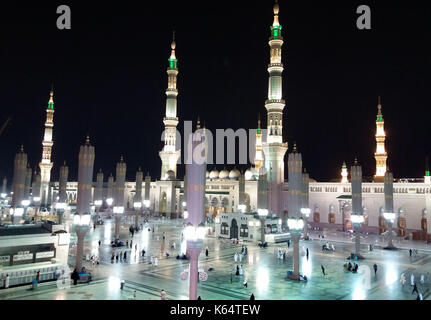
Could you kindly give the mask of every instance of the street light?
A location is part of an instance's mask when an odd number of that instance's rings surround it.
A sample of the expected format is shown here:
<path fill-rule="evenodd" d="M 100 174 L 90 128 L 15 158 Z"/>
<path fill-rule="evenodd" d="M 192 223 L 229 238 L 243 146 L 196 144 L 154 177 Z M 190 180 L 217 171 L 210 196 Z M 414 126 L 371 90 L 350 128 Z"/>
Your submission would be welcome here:
<path fill-rule="evenodd" d="M 89 214 L 75 214 L 73 218 L 73 225 L 74 225 L 77 236 L 77 241 L 76 260 L 76 264 L 75 266 L 78 272 L 81 269 L 83 256 L 84 242 L 84 238 L 86 233 L 89 229 L 89 225 L 91 220 L 91 215 Z"/>
<path fill-rule="evenodd" d="M 111 206 L 113 203 L 113 198 L 108 198 L 107 197 L 106 202 L 108 205 L 109 206 Z"/>
<path fill-rule="evenodd" d="M 304 230 L 303 235 L 304 233 L 304 239 L 307 240 L 309 239 L 308 234 L 308 219 L 310 215 L 311 211 L 311 209 L 309 208 L 301 208 L 301 214 L 303 215 L 304 221 Z"/>
<path fill-rule="evenodd" d="M 360 230 L 361 226 L 364 221 L 364 216 L 361 214 L 352 214 L 351 216 L 351 220 L 355 230 L 355 256 L 359 259 L 363 258 L 360 254 Z"/>
<path fill-rule="evenodd" d="M 115 239 L 119 239 L 120 229 L 120 224 L 121 216 L 124 212 L 124 207 L 122 206 L 114 206 L 113 208 L 113 212 L 115 215 Z"/>
<path fill-rule="evenodd" d="M 96 200 L 95 199 L 94 204 L 96 208 L 96 214 L 97 212 L 96 219 L 96 224 L 99 218 L 99 214 L 100 208 L 102 206 L 103 202 L 103 201 L 99 199 L 100 200 Z"/>
<path fill-rule="evenodd" d="M 134 206 L 135 209 L 140 209 L 142 207 L 142 203 L 140 202 L 134 202 L 133 206 Z"/>
<path fill-rule="evenodd" d="M 182 204 L 183 207 L 186 207 L 186 203 L 187 205 L 186 201 L 183 201 Z"/>
<path fill-rule="evenodd" d="M 258 209 L 258 214 L 260 218 L 261 222 L 261 239 L 262 245 L 265 241 L 265 221 L 268 214 L 268 210 L 266 209 Z"/>
<path fill-rule="evenodd" d="M 5 193 L 1 193 L 0 195 L 2 198 L 6 198 L 7 194 Z"/>
<path fill-rule="evenodd" d="M 184 210 L 183 217 L 185 219 L 187 219 L 189 214 L 188 213 L 187 209 L 185 212 Z"/>
<path fill-rule="evenodd" d="M 389 212 L 384 212 L 383 215 L 387 222 L 389 229 L 389 233 L 388 246 L 384 249 L 396 249 L 392 242 L 393 240 L 393 231 L 392 231 L 394 220 L 395 222 L 396 215 L 395 213 Z"/>
<path fill-rule="evenodd" d="M 198 261 L 199 255 L 203 247 L 203 240 L 206 234 L 206 229 L 202 223 L 197 227 L 190 224 L 186 227 L 184 231 L 184 235 L 186 242 L 186 251 L 190 259 L 190 269 L 189 273 L 190 277 L 189 290 L 189 299 L 194 300 L 197 298 L 197 280 L 199 275 L 198 266 Z"/>
<path fill-rule="evenodd" d="M 293 280 L 299 280 L 299 241 L 301 234 L 302 231 L 304 227 L 304 222 L 303 218 L 293 218 L 293 217 L 287 219 L 287 224 L 293 240 L 293 271 L 289 278 Z"/>
<path fill-rule="evenodd" d="M 244 213 L 246 209 L 246 205 L 244 204 L 240 204 L 239 206 L 238 204 L 238 209 L 243 213 Z"/>

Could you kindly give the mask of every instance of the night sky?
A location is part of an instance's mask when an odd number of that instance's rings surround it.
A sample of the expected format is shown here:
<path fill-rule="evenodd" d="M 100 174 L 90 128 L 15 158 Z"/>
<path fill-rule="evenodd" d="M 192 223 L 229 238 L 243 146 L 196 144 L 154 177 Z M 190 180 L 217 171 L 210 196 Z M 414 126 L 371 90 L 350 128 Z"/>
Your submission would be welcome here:
<path fill-rule="evenodd" d="M 11 121 L 0 137 L 0 176 L 6 175 L 11 184 L 14 155 L 23 144 L 33 168 L 40 162 L 46 109 L 51 83 L 54 82 L 55 99 L 53 162 L 52 180 L 58 180 L 59 167 L 65 159 L 69 167 L 69 180 L 76 179 L 79 148 L 88 132 L 96 151 L 95 172 L 101 167 L 107 177 L 122 154 L 127 162 L 127 179 L 133 182 L 138 165 L 151 173 L 153 180 L 160 177 L 161 162 L 158 154 L 163 144 L 160 140 L 165 110 L 167 79 L 166 70 L 170 53 L 172 30 L 176 30 L 178 68 L 178 116 L 181 120 L 196 120 L 198 114 L 208 128 L 255 128 L 259 112 L 266 127 L 266 111 L 263 103 L 267 99 L 270 26 L 273 20 L 272 1 L 124 1 L 36 2 L 2 6 L 0 14 L 0 127 L 9 116 Z M 424 175 L 425 156 L 429 151 L 431 134 L 429 121 L 431 60 L 429 44 L 431 33 L 431 11 L 424 3 L 411 1 L 401 4 L 379 1 L 280 1 L 280 21 L 285 42 L 283 46 L 283 96 L 287 104 L 284 110 L 284 140 L 288 140 L 290 151 L 295 140 L 310 176 L 320 182 L 339 177 L 343 159 L 350 166 L 357 155 L 365 176 L 374 175 L 375 127 L 378 94 L 382 96 L 389 166 L 396 177 L 420 177 Z M 357 30 L 356 25 L 356 8 L 361 4 L 370 5 L 372 14 L 372 30 Z M 56 8 L 62 4 L 70 5 L 72 13 L 72 30 L 58 30 Z M 184 166 L 178 166 L 178 177 L 184 176 Z M 182 132 L 183 126 L 181 121 L 177 128 Z"/>

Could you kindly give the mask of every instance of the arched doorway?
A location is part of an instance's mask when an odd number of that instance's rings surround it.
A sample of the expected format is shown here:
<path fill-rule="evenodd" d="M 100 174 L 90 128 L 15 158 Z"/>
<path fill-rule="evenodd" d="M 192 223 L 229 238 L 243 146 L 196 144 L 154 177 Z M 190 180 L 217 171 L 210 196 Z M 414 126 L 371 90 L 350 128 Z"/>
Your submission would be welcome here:
<path fill-rule="evenodd" d="M 314 206 L 313 219 L 314 223 L 318 224 L 320 221 L 320 213 L 319 206 L 317 204 Z"/>
<path fill-rule="evenodd" d="M 331 224 L 335 224 L 335 206 L 332 204 L 330 204 L 329 207 L 328 222 Z"/>
<path fill-rule="evenodd" d="M 222 199 L 222 206 L 223 212 L 230 212 L 229 207 L 229 199 L 225 197 L 225 198 Z"/>
<path fill-rule="evenodd" d="M 232 219 L 230 230 L 230 239 L 238 239 L 238 227 L 236 219 Z"/>
<path fill-rule="evenodd" d="M 246 212 L 250 212 L 251 211 L 250 198 L 249 194 L 245 193 L 244 194 L 244 199 L 246 207 Z"/>
<path fill-rule="evenodd" d="M 398 211 L 398 230 L 399 236 L 403 236 L 403 238 L 406 234 L 405 230 L 406 228 L 406 213 L 404 208 L 402 207 L 400 207 Z"/>
<path fill-rule="evenodd" d="M 426 219 L 427 214 L 427 210 L 425 209 L 422 210 L 421 228 L 422 231 L 427 232 L 427 217 Z"/>
<path fill-rule="evenodd" d="M 354 229 L 351 221 L 351 217 L 352 207 L 350 202 L 344 202 L 342 205 L 343 226 L 343 231 L 346 231 Z"/>

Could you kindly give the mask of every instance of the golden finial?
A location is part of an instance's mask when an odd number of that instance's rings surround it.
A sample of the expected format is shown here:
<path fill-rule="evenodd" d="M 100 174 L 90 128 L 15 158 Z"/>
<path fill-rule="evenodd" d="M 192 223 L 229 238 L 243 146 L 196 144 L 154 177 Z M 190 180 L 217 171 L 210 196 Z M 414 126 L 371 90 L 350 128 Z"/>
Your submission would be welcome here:
<path fill-rule="evenodd" d="M 171 44 L 171 54 L 170 59 L 176 59 L 175 51 L 176 47 L 175 36 L 175 31 L 173 31 L 173 38 Z"/>
<path fill-rule="evenodd" d="M 382 105 L 381 104 L 381 98 L 382 97 L 378 96 L 378 115 L 379 115 L 383 114 L 381 112 Z"/>
<path fill-rule="evenodd" d="M 260 112 L 258 115 L 258 129 L 261 129 L 261 121 Z"/>
<path fill-rule="evenodd" d="M 85 145 L 89 146 L 90 144 L 90 138 L 88 134 L 87 133 Z"/>
<path fill-rule="evenodd" d="M 354 161 L 354 165 L 357 166 L 358 165 L 358 161 L 356 157 L 355 157 Z"/>
<path fill-rule="evenodd" d="M 273 7 L 274 19 L 273 26 L 280 26 L 278 17 L 279 9 L 278 1 L 276 0 Z"/>
<path fill-rule="evenodd" d="M 197 122 L 196 129 L 200 129 L 200 119 L 198 115 L 197 120 Z"/>
<path fill-rule="evenodd" d="M 63 166 L 66 166 L 66 161 L 64 160 Z"/>
<path fill-rule="evenodd" d="M 293 151 L 293 153 L 297 153 L 297 149 L 296 142 L 294 142 Z"/>
<path fill-rule="evenodd" d="M 123 156 L 122 154 L 120 157 L 120 163 L 122 163 L 124 161 Z"/>
<path fill-rule="evenodd" d="M 138 172 L 141 172 L 141 166 L 138 167 Z"/>
<path fill-rule="evenodd" d="M 20 150 L 20 152 L 24 152 L 24 147 L 25 146 L 21 145 Z"/>

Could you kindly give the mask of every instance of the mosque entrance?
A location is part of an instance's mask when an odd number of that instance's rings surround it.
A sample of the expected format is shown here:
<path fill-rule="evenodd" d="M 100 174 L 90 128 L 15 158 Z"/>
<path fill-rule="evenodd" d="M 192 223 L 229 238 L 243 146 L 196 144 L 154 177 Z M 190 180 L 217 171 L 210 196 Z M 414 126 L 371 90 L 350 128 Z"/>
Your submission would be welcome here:
<path fill-rule="evenodd" d="M 238 227 L 236 219 L 232 219 L 230 230 L 230 239 L 238 239 Z"/>
<path fill-rule="evenodd" d="M 167 197 L 166 192 L 162 192 L 160 200 L 160 209 L 159 211 L 161 216 L 166 216 L 167 199 Z"/>

